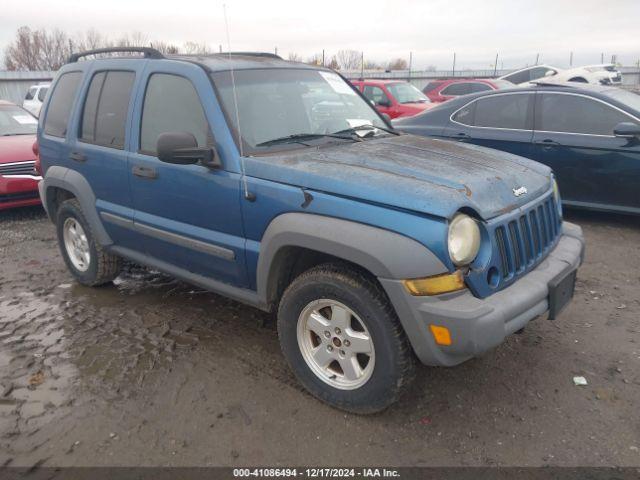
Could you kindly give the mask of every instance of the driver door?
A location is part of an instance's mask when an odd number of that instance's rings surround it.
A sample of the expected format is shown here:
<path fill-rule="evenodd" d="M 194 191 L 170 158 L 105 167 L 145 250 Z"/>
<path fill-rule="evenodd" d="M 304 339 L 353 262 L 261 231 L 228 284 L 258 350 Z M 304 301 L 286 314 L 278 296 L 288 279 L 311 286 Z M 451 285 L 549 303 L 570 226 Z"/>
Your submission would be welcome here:
<path fill-rule="evenodd" d="M 209 79 L 200 67 L 165 60 L 149 64 L 143 78 L 144 87 L 136 100 L 132 133 L 132 147 L 137 150 L 130 154 L 129 174 L 134 212 L 134 229 L 139 239 L 139 251 L 149 256 L 188 271 L 241 287 L 247 284 L 245 264 L 245 247 L 240 208 L 240 174 L 224 170 L 225 163 L 222 157 L 222 168 L 212 169 L 200 164 L 181 165 L 162 162 L 157 158 L 156 143 L 159 135 L 168 132 L 186 132 L 194 135 L 199 147 L 210 146 L 215 149 L 215 142 L 210 126 L 212 122 L 203 106 L 203 99 L 214 94 Z"/>

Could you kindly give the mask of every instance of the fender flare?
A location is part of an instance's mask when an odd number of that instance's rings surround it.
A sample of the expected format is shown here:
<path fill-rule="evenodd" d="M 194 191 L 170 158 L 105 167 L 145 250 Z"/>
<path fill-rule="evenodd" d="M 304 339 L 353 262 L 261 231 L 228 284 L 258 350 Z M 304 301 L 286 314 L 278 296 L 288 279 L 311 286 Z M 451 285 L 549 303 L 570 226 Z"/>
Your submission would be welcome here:
<path fill-rule="evenodd" d="M 430 250 L 413 239 L 391 231 L 360 223 L 337 218 L 305 213 L 287 213 L 274 218 L 266 229 L 261 242 L 256 274 L 257 296 L 269 302 L 269 285 L 273 282 L 274 260 L 281 249 L 287 247 L 301 247 L 331 255 L 356 264 L 367 270 L 377 277 L 389 279 L 408 279 L 440 274 L 448 271 L 442 261 Z"/>
<path fill-rule="evenodd" d="M 111 245 L 113 242 L 106 231 L 99 218 L 96 206 L 96 197 L 89 183 L 83 175 L 76 171 L 65 167 L 57 166 L 52 166 L 48 168 L 39 188 L 42 202 L 50 218 L 55 220 L 55 212 L 50 211 L 51 203 L 53 199 L 50 197 L 53 188 L 60 188 L 68 191 L 74 195 L 80 203 L 84 216 L 89 223 L 93 234 L 98 242 L 103 246 Z"/>

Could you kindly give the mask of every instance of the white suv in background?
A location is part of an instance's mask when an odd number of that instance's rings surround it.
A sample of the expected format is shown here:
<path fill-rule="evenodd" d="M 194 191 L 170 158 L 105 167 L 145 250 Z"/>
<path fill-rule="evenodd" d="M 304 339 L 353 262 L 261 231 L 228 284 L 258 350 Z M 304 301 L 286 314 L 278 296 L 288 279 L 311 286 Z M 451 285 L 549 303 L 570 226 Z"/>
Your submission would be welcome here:
<path fill-rule="evenodd" d="M 614 64 L 604 64 L 600 65 L 591 65 L 567 69 L 562 69 L 546 65 L 538 65 L 521 69 L 503 76 L 500 79 L 509 81 L 515 84 L 522 84 L 543 79 L 552 83 L 575 82 L 608 85 L 620 85 L 622 81 L 622 76 Z"/>
<path fill-rule="evenodd" d="M 35 85 L 30 87 L 26 94 L 23 102 L 22 107 L 27 110 L 35 116 L 38 117 L 44 100 L 47 92 L 51 84 L 47 83 L 48 84 Z"/>

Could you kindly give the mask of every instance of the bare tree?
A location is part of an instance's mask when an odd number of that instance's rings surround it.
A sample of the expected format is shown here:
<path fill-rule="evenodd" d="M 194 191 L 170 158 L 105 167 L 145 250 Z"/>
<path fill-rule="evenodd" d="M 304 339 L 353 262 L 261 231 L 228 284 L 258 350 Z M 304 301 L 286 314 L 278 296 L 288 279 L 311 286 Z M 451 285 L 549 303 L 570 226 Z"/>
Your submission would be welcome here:
<path fill-rule="evenodd" d="M 32 30 L 28 27 L 24 26 L 18 29 L 15 40 L 9 44 L 5 51 L 5 67 L 9 70 L 56 70 L 66 62 L 71 51 L 72 45 L 65 33 L 59 30 L 48 32 L 44 30 Z"/>
<path fill-rule="evenodd" d="M 332 56 L 327 66 L 329 68 L 335 70 L 339 70 L 340 68 L 340 66 L 337 59 L 335 55 L 333 56 Z"/>
<path fill-rule="evenodd" d="M 362 57 L 361 52 L 354 50 L 339 50 L 335 58 L 341 69 L 346 70 L 356 70 L 361 68 L 361 63 Z"/>
<path fill-rule="evenodd" d="M 405 70 L 408 68 L 408 64 L 406 60 L 402 58 L 395 58 L 388 63 L 388 67 L 386 67 L 390 70 Z"/>
<path fill-rule="evenodd" d="M 153 48 L 159 51 L 163 54 L 167 54 L 171 55 L 180 53 L 179 47 L 173 44 L 168 43 L 160 41 L 156 42 L 151 42 L 150 45 Z"/>
<path fill-rule="evenodd" d="M 364 69 L 371 70 L 375 70 L 384 68 L 381 65 L 374 61 L 368 60 L 367 59 L 364 63 Z"/>
<path fill-rule="evenodd" d="M 321 66 L 323 62 L 323 58 L 322 53 L 316 53 L 309 57 L 308 57 L 305 63 L 312 65 Z"/>
<path fill-rule="evenodd" d="M 207 55 L 212 53 L 212 50 L 204 43 L 200 43 L 189 41 L 185 42 L 182 49 L 185 54 L 192 55 Z"/>
<path fill-rule="evenodd" d="M 133 32 L 128 34 L 124 34 L 123 36 L 116 40 L 115 45 L 121 47 L 144 47 L 149 45 L 149 42 L 147 36 L 141 32 Z"/>
<path fill-rule="evenodd" d="M 289 52 L 288 56 L 288 60 L 292 62 L 302 62 L 302 57 L 298 54 L 294 52 Z"/>

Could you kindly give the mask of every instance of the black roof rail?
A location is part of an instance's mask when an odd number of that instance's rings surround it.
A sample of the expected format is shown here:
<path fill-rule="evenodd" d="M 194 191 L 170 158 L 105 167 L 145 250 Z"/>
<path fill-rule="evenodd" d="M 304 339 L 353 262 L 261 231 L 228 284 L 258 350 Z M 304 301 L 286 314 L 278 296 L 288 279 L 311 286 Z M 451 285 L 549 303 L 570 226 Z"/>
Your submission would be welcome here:
<path fill-rule="evenodd" d="M 85 56 L 108 53 L 130 53 L 128 52 L 142 53 L 144 58 L 157 59 L 164 59 L 165 57 L 161 52 L 156 49 L 149 47 L 109 47 L 107 48 L 101 48 L 72 54 L 68 59 L 68 63 L 75 63 L 81 58 Z"/>
<path fill-rule="evenodd" d="M 237 52 L 222 52 L 217 55 L 231 55 L 246 56 L 250 56 L 270 58 L 278 59 L 282 60 L 283 58 L 276 54 L 267 52 L 256 52 L 242 51 Z"/>

